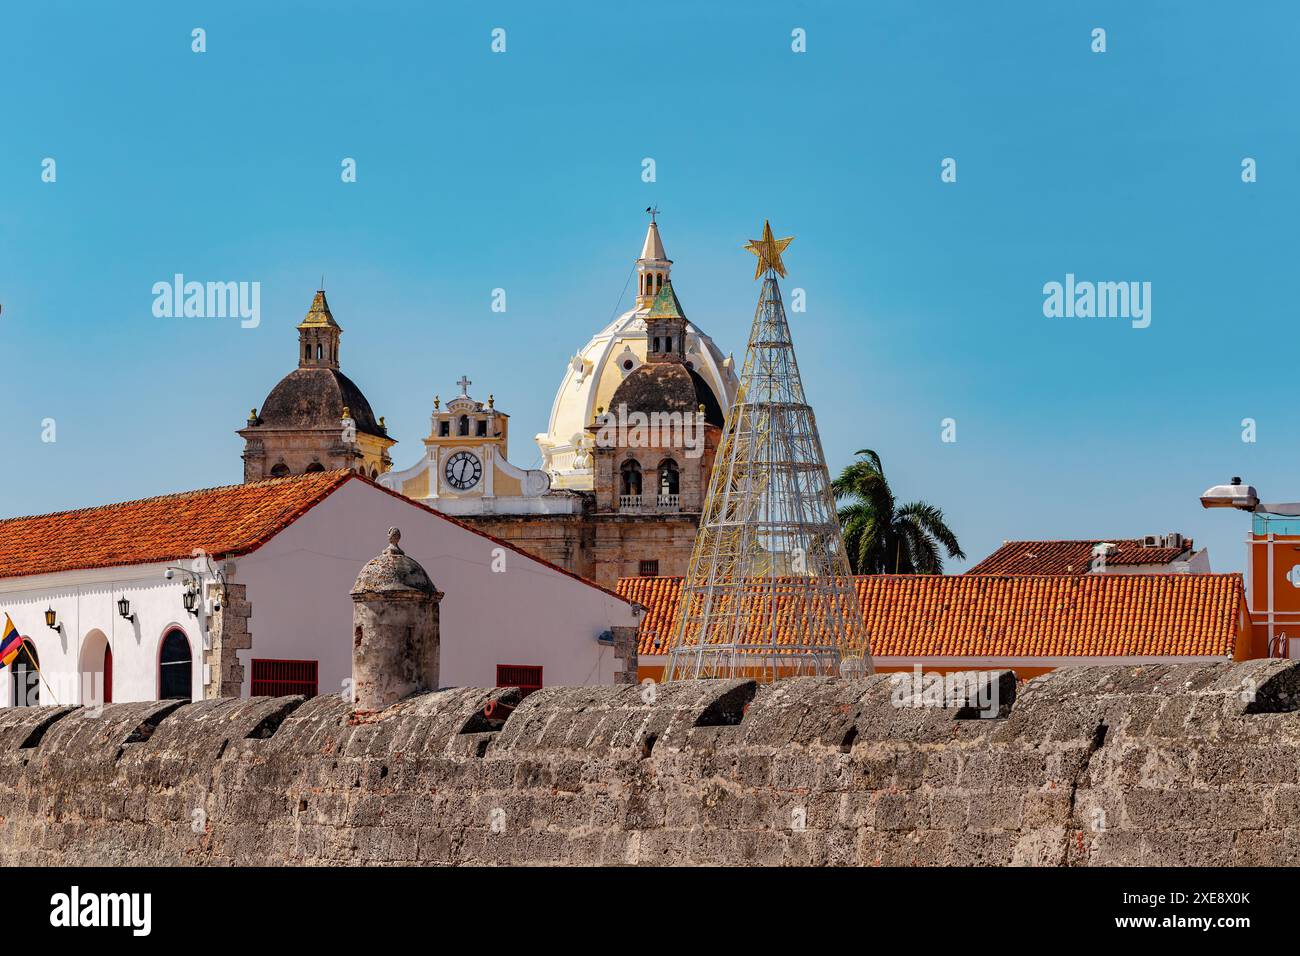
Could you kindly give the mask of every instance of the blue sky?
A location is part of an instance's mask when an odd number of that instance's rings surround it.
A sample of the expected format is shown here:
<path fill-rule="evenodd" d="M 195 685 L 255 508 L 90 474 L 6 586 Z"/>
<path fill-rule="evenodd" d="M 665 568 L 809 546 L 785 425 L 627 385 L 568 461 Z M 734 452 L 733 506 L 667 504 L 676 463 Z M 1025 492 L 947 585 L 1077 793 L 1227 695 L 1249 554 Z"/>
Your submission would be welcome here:
<path fill-rule="evenodd" d="M 1293 4 L 876 2 L 864 4 L 797 3 L 519 4 L 163 3 L 6 5 L 0 19 L 0 351 L 6 365 L 0 515 L 39 513 L 241 480 L 239 426 L 296 359 L 295 330 L 322 275 L 343 335 L 342 364 L 391 426 L 398 468 L 414 462 L 435 393 L 450 394 L 462 372 L 512 416 L 512 460 L 530 466 L 567 358 L 612 316 L 644 232 L 644 207 L 654 202 L 687 315 L 740 361 L 758 290 L 744 245 L 770 216 L 778 235 L 794 234 L 784 289 L 805 288 L 809 311 L 791 316 L 796 347 L 832 471 L 864 446 L 879 450 L 898 495 L 941 505 L 973 560 L 1010 538 L 1115 537 L 1179 530 L 1209 545 L 1216 571 L 1242 568 L 1244 516 L 1199 509 L 1200 490 L 1240 473 L 1269 500 L 1300 500 L 1300 426 L 1290 418 L 1288 336 L 1295 327 L 1299 142 L 1294 49 L 1300 48 L 1300 10 Z M 262 325 L 243 330 L 234 319 L 155 319 L 150 288 L 179 271 L 191 279 L 260 281 Z M 1042 286 L 1065 278 L 1152 283 L 1152 325 L 1138 330 L 1122 319 L 1044 318 Z M 342 158 L 357 159 L 358 182 L 340 182 Z M 192 28 L 207 29 L 207 53 L 191 53 Z M 957 159 L 957 183 L 939 181 L 944 157 Z M 490 52 L 492 28 L 506 29 L 507 53 Z M 1258 161 L 1258 182 L 1241 182 L 1242 158 Z M 940 442 L 941 419 L 957 420 L 957 442 Z M 1107 52 L 1090 51 L 1092 28 L 1107 30 Z M 507 313 L 489 310 L 495 287 L 507 289 Z M 791 52 L 792 29 L 807 30 L 807 53 Z M 642 158 L 656 159 L 657 182 L 641 181 Z M 43 158 L 56 159 L 57 182 L 41 182 Z M 1241 441 L 1244 417 L 1257 420 L 1257 442 Z M 45 418 L 57 422 L 57 442 L 41 441 Z"/>

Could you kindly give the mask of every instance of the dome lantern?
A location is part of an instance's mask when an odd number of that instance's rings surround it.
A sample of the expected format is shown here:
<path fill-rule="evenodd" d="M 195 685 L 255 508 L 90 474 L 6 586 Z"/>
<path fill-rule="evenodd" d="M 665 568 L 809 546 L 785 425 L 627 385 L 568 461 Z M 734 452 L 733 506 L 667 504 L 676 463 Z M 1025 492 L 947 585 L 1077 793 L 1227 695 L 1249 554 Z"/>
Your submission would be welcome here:
<path fill-rule="evenodd" d="M 332 316 L 323 290 L 318 290 L 315 294 L 310 310 L 298 327 L 300 339 L 299 346 L 299 368 L 339 368 L 339 343 L 342 330 Z"/>
<path fill-rule="evenodd" d="M 636 309 L 644 309 L 650 306 L 669 278 L 672 260 L 667 259 L 656 221 L 658 211 L 657 207 L 646 207 L 651 219 L 641 253 L 636 264 L 638 291 L 636 302 Z"/>

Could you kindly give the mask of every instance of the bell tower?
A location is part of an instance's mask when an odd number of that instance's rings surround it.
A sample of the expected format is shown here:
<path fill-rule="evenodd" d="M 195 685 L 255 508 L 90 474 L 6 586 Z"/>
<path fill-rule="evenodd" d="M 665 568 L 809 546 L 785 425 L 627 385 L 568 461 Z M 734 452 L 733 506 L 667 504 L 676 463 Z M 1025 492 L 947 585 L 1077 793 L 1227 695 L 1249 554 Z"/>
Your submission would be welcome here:
<path fill-rule="evenodd" d="M 636 306 L 638 310 L 648 308 L 664 285 L 668 282 L 672 261 L 667 259 L 657 226 L 657 207 L 647 207 L 651 219 L 641 253 L 636 265 L 638 288 Z"/>
<path fill-rule="evenodd" d="M 303 322 L 298 325 L 299 337 L 299 368 L 326 368 L 338 370 L 339 366 L 339 343 L 342 330 L 332 316 L 323 290 L 318 290 L 315 294 L 311 307 Z"/>

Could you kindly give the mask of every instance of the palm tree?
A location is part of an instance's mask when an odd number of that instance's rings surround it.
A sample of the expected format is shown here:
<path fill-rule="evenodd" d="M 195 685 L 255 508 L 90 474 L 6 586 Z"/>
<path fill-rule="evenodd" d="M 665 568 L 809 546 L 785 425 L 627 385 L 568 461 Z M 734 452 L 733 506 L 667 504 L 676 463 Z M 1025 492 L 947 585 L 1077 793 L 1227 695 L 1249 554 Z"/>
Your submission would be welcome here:
<path fill-rule="evenodd" d="M 858 460 L 846 467 L 831 485 L 837 501 L 848 501 L 838 512 L 851 568 L 855 574 L 940 574 L 943 569 L 943 549 L 951 559 L 965 559 L 956 537 L 945 521 L 942 510 L 923 501 L 914 501 L 898 507 L 884 473 L 879 455 L 870 449 L 856 451 Z"/>

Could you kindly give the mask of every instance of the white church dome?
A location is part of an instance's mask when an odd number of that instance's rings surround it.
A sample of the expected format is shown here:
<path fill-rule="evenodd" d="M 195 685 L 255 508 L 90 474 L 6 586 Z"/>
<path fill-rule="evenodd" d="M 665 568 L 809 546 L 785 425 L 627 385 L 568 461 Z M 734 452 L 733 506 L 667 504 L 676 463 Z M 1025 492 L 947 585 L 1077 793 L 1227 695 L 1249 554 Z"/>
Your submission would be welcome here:
<path fill-rule="evenodd" d="M 551 476 L 552 487 L 579 490 L 593 490 L 593 477 L 590 450 L 591 436 L 586 430 L 600 409 L 608 410 L 614 393 L 626 376 L 646 361 L 646 327 L 644 319 L 657 292 L 669 276 L 672 261 L 667 259 L 653 215 L 637 266 L 638 293 L 634 309 L 625 312 L 598 333 L 571 358 L 553 403 L 547 432 L 535 436 L 543 458 L 542 468 Z M 686 357 L 688 366 L 700 375 L 712 390 L 724 412 L 729 409 L 739 386 L 733 357 L 724 355 L 710 337 L 688 320 L 686 324 Z"/>

